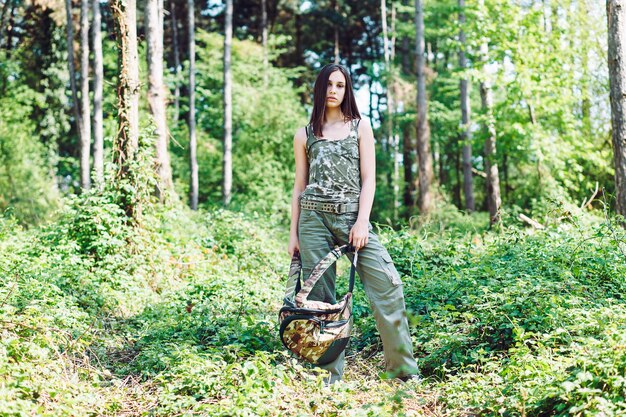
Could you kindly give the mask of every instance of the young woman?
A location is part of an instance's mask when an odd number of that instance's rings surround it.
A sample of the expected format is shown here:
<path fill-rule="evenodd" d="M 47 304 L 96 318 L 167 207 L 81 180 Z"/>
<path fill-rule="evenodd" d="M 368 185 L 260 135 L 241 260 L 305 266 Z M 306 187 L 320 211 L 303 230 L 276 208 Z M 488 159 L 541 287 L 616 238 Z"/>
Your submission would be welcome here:
<path fill-rule="evenodd" d="M 405 380 L 418 372 L 413 353 L 400 277 L 388 253 L 372 230 L 369 219 L 375 192 L 375 151 L 372 127 L 368 122 L 362 121 L 355 100 L 349 73 L 342 65 L 330 64 L 321 69 L 314 86 L 314 105 L 309 125 L 298 130 L 294 138 L 296 173 L 292 201 L 292 218 L 288 251 L 291 256 L 298 251 L 301 255 L 303 279 L 307 277 L 318 261 L 337 245 L 352 244 L 358 252 L 357 269 L 370 303 L 383 344 L 386 367 L 390 374 Z M 335 303 L 335 285 L 336 269 L 334 264 L 312 290 L 308 299 Z M 330 383 L 339 380 L 343 373 L 345 358 L 343 352 L 337 360 L 322 367 L 330 372 Z"/>

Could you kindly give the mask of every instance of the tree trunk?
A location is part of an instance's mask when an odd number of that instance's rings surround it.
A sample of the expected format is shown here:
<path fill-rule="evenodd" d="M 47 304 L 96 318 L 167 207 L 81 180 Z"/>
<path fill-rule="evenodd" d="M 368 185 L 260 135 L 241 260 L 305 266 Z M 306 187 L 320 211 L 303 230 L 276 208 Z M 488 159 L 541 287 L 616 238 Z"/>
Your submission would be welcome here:
<path fill-rule="evenodd" d="M 7 19 L 9 9 L 11 9 L 10 13 L 12 16 L 13 10 L 12 5 L 17 1 L 15 0 L 5 0 L 5 2 L 2 8 L 2 11 L 0 15 L 0 48 L 2 47 L 2 43 L 4 36 L 6 28 L 6 17 Z"/>
<path fill-rule="evenodd" d="M 475 205 L 473 189 L 472 158 L 472 146 L 470 128 L 470 117 L 469 82 L 465 77 L 460 80 L 460 104 L 462 120 L 462 129 L 461 138 L 463 145 L 462 149 L 463 161 L 463 186 L 465 201 L 465 209 L 469 212 L 475 211 Z M 459 35 L 460 50 L 459 53 L 459 66 L 461 71 L 465 71 L 467 66 L 465 54 L 466 38 L 463 28 L 466 21 L 464 10 L 465 6 L 465 0 L 458 0 L 459 10 L 459 21 L 461 28 Z"/>
<path fill-rule="evenodd" d="M 493 99 L 487 66 L 488 60 L 488 45 L 485 40 L 480 47 L 480 52 L 483 68 L 483 80 L 480 84 L 481 106 L 486 118 L 484 126 L 487 135 L 484 146 L 484 150 L 485 168 L 487 176 L 486 185 L 486 193 L 487 205 L 490 217 L 490 227 L 500 222 L 500 210 L 501 202 L 499 178 L 498 166 L 496 156 L 496 135 L 495 124 L 493 118 Z M 484 5 L 482 0 L 481 0 L 480 6 Z"/>
<path fill-rule="evenodd" d="M 197 210 L 198 206 L 198 191 L 199 187 L 198 182 L 197 147 L 196 133 L 195 112 L 195 35 L 194 0 L 188 0 L 188 20 L 189 42 L 189 136 L 190 158 L 190 206 L 192 210 Z"/>
<path fill-rule="evenodd" d="M 610 93 L 612 132 L 612 138 L 614 157 L 616 200 L 616 210 L 618 214 L 626 217 L 626 58 L 625 54 L 626 42 L 626 0 L 607 0 L 606 4 L 608 32 L 608 60 L 610 87 Z"/>
<path fill-rule="evenodd" d="M 74 30 L 72 12 L 72 5 L 71 0 L 65 0 L 66 12 L 66 18 L 67 22 L 66 27 L 68 58 L 68 66 L 71 90 L 72 94 L 72 104 L 76 127 L 79 138 L 79 141 L 82 145 L 82 140 L 81 136 L 83 131 L 82 124 L 83 124 L 77 90 L 76 79 L 74 56 Z M 81 167 L 81 187 L 82 185 L 82 165 Z M 82 152 L 81 154 L 81 165 L 82 163 Z"/>
<path fill-rule="evenodd" d="M 175 70 L 174 101 L 174 113 L 173 118 L 175 126 L 178 124 L 180 109 L 180 75 L 181 71 L 180 54 L 178 35 L 178 27 L 176 15 L 176 7 L 175 9 L 176 0 L 171 0 L 171 15 L 172 37 L 172 42 Z"/>
<path fill-rule="evenodd" d="M 81 85 L 81 94 L 82 130 L 80 136 L 80 157 L 81 187 L 84 189 L 89 189 L 91 185 L 90 170 L 91 130 L 91 116 L 89 94 L 89 15 L 89 0 L 81 0 L 81 10 L 80 14 L 81 24 L 81 75 L 80 79 Z"/>
<path fill-rule="evenodd" d="M 7 52 L 6 57 L 10 57 L 13 50 L 13 35 L 15 23 L 15 12 L 18 6 L 19 0 L 14 0 L 11 4 L 10 10 L 8 16 L 7 39 L 5 49 Z"/>
<path fill-rule="evenodd" d="M 145 28 L 147 48 L 148 88 L 148 102 L 151 114 L 155 123 L 156 143 L 155 163 L 159 181 L 156 188 L 156 194 L 163 202 L 168 192 L 172 190 L 172 176 L 168 146 L 168 134 L 166 114 L 166 87 L 163 81 L 163 0 L 147 0 L 145 12 Z"/>
<path fill-rule="evenodd" d="M 417 148 L 419 171 L 418 170 L 419 192 L 418 203 L 419 209 L 422 214 L 427 214 L 432 210 L 433 204 L 433 199 L 431 190 L 431 186 L 433 179 L 433 172 L 432 159 L 430 151 L 430 130 L 427 118 L 427 101 L 426 96 L 424 50 L 425 46 L 424 35 L 424 25 L 422 0 L 415 0 L 416 49 L 417 81 Z"/>
<path fill-rule="evenodd" d="M 101 23 L 100 0 L 93 0 L 92 4 L 93 14 L 93 30 L 92 34 L 94 58 L 94 98 L 93 130 L 94 136 L 93 153 L 94 175 L 94 179 L 99 188 L 104 184 L 104 158 L 103 131 L 103 112 L 102 108 L 103 104 L 103 63 L 102 44 Z"/>
<path fill-rule="evenodd" d="M 264 86 L 267 87 L 268 85 L 268 41 L 267 18 L 267 0 L 262 0 L 262 17 L 261 21 L 262 29 L 262 37 L 263 59 L 263 74 Z"/>
<path fill-rule="evenodd" d="M 335 64 L 339 64 L 340 60 L 339 49 L 339 31 L 338 24 L 334 22 L 333 26 L 334 30 L 334 62 Z M 333 0 L 332 3 L 332 8 L 335 12 L 336 14 L 338 13 L 337 0 Z"/>
<path fill-rule="evenodd" d="M 393 192 L 394 209 L 393 214 L 394 220 L 397 220 L 397 203 L 399 198 L 397 186 L 397 149 L 395 145 L 393 130 L 393 118 L 394 110 L 392 93 L 393 85 L 390 50 L 390 43 L 388 37 L 386 0 L 381 0 L 380 6 L 381 10 L 381 16 L 383 36 L 383 45 L 386 74 L 386 105 L 387 109 L 386 126 L 387 130 L 386 135 L 388 145 L 388 149 L 392 155 L 393 161 L 393 175 L 388 174 L 389 185 Z"/>
<path fill-rule="evenodd" d="M 508 179 L 508 155 L 505 150 L 503 153 L 502 162 L 503 174 L 505 199 L 508 199 L 509 193 L 511 189 Z"/>
<path fill-rule="evenodd" d="M 408 36 L 406 36 L 402 38 L 402 67 L 404 74 L 410 74 L 411 72 L 410 56 L 409 49 L 409 45 L 410 41 Z"/>
<path fill-rule="evenodd" d="M 295 16 L 295 54 L 296 54 L 294 62 L 298 65 L 301 65 L 302 61 L 302 28 L 301 30 L 302 22 L 301 24 L 302 19 L 299 10 L 297 10 Z"/>
<path fill-rule="evenodd" d="M 118 79 L 118 128 L 113 147 L 114 160 L 118 170 L 117 177 L 118 181 L 130 181 L 131 188 L 136 187 L 132 167 L 138 150 L 139 126 L 139 94 L 140 90 L 139 73 L 139 66 L 136 29 L 136 5 L 135 0 L 110 0 L 112 12 L 116 29 L 119 74 Z M 136 191 L 124 191 L 129 187 L 120 187 L 123 192 L 128 193 L 121 198 L 125 212 L 128 216 L 136 220 L 140 217 L 141 209 Z"/>
<path fill-rule="evenodd" d="M 404 204 L 409 210 L 413 206 L 414 182 L 412 168 L 413 164 L 412 143 L 410 135 L 409 124 L 404 124 L 402 129 L 403 145 L 403 162 L 405 186 L 404 193 Z"/>
<path fill-rule="evenodd" d="M 232 175 L 232 84 L 231 61 L 232 26 L 233 0 L 226 0 L 225 26 L 223 67 L 224 91 L 224 100 L 223 104 L 224 108 L 224 125 L 223 172 L 223 203 L 226 207 L 231 201 Z"/>
<path fill-rule="evenodd" d="M 461 175 L 462 170 L 461 165 L 461 158 L 459 154 L 459 150 L 458 146 L 453 146 L 454 152 L 455 170 L 456 182 L 453 191 L 453 202 L 460 210 L 462 206 L 461 197 L 461 182 L 462 184 Z"/>

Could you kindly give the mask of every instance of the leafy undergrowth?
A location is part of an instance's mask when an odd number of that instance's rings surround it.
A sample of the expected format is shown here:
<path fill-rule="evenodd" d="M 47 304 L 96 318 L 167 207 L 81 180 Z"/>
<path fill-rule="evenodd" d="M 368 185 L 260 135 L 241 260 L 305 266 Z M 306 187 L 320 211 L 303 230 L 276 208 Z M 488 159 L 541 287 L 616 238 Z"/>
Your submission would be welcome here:
<path fill-rule="evenodd" d="M 192 213 L 178 208 L 148 210 L 139 229 L 125 225 L 122 214 L 104 198 L 91 195 L 70 202 L 57 222 L 37 230 L 22 230 L 12 219 L 0 218 L 0 414 L 11 416 L 139 415 L 162 416 L 193 415 L 222 416 L 430 416 L 475 415 L 534 416 L 563 415 L 625 415 L 626 307 L 623 299 L 626 268 L 623 232 L 607 220 L 579 213 L 538 232 L 517 227 L 487 232 L 485 216 L 453 215 L 456 228 L 442 227 L 441 218 L 416 230 L 379 230 L 403 277 L 416 353 L 426 381 L 404 385 L 379 378 L 384 369 L 380 342 L 362 289 L 356 288 L 356 337 L 348 352 L 348 364 L 344 382 L 325 388 L 321 373 L 290 358 L 277 340 L 277 317 L 288 263 L 283 230 L 258 217 L 225 211 Z M 339 269 L 345 277 L 346 264 Z"/>
<path fill-rule="evenodd" d="M 404 397 L 408 387 L 378 379 L 382 364 L 355 357 L 343 383 L 325 388 L 320 372 L 299 363 L 285 353 L 277 338 L 277 318 L 288 261 L 282 231 L 270 227 L 264 219 L 226 211 L 191 213 L 182 209 L 169 209 L 146 214 L 139 229 L 124 224 L 122 213 L 105 198 L 92 195 L 70 202 L 58 222 L 38 230 L 23 230 L 12 220 L 0 217 L 0 332 L 0 414 L 10 416 L 143 415 L 164 416 L 187 415 L 229 416 L 341 415 L 388 416 L 434 409 L 433 397 Z"/>

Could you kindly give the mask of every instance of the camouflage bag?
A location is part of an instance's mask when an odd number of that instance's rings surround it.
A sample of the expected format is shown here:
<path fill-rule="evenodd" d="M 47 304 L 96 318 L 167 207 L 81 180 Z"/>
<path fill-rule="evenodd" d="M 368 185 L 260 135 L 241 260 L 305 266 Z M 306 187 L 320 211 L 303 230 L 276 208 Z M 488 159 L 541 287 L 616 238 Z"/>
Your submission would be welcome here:
<path fill-rule="evenodd" d="M 284 301 L 284 305 L 279 312 L 280 329 L 279 331 L 281 340 L 285 347 L 302 359 L 317 365 L 323 365 L 334 361 L 347 346 L 350 336 L 353 322 L 352 311 L 352 295 L 355 279 L 355 267 L 357 260 L 357 253 L 355 252 L 350 272 L 350 279 L 348 292 L 338 303 L 334 304 L 318 301 L 306 300 L 316 282 L 321 278 L 325 271 L 343 255 L 354 250 L 352 246 L 346 245 L 334 249 L 314 267 L 308 279 L 301 286 L 300 279 L 302 266 L 299 253 L 293 255 Z"/>

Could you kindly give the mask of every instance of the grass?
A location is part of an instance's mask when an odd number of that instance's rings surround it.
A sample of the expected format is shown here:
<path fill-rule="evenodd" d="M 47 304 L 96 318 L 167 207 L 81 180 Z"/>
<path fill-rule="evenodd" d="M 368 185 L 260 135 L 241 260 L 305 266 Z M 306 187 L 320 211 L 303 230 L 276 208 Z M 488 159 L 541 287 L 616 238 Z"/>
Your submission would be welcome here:
<path fill-rule="evenodd" d="M 601 415 L 621 415 L 625 410 L 623 390 L 625 307 L 622 300 L 626 268 L 620 246 L 624 235 L 606 220 L 581 213 L 538 232 L 516 226 L 489 232 L 483 215 L 468 216 L 444 210 L 417 230 L 381 228 L 380 235 L 403 277 L 417 357 L 426 379 L 418 385 L 380 379 L 384 370 L 380 344 L 367 301 L 358 287 L 355 301 L 356 329 L 343 382 L 325 388 L 320 372 L 289 357 L 277 340 L 277 316 L 288 266 L 284 230 L 257 217 L 226 211 L 191 213 L 183 209 L 158 209 L 148 213 L 143 230 L 129 229 L 115 220 L 117 213 L 91 205 L 78 204 L 70 206 L 55 224 L 24 231 L 9 219 L 0 218 L 0 332 L 0 414 L 11 416 L 103 415 L 108 416 L 330 416 Z M 346 265 L 340 265 L 339 276 L 347 274 Z"/>

